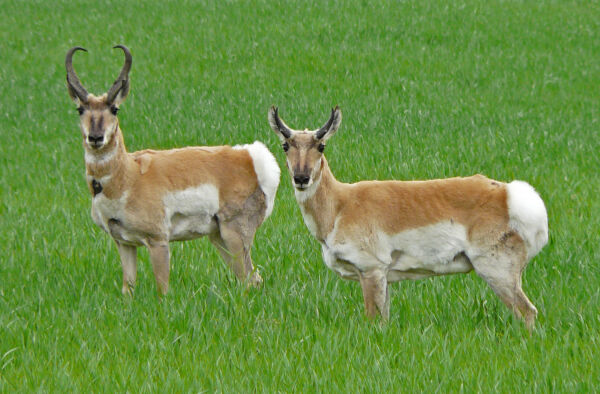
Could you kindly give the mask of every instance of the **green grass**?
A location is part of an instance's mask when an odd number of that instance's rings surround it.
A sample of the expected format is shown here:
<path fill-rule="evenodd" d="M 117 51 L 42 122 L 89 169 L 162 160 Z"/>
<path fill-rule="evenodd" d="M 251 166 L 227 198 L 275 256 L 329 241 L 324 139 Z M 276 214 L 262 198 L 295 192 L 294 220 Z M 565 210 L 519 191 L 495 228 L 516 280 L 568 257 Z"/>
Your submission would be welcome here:
<path fill-rule="evenodd" d="M 61 391 L 392 392 L 404 391 L 587 392 L 597 388 L 600 378 L 599 260 L 600 164 L 600 7 L 597 1 L 393 1 L 253 2 L 208 2 L 32 1 L 8 1 L 0 6 L 0 147 L 0 391 Z M 536 331 L 531 336 L 475 274 L 395 284 L 392 288 L 391 321 L 385 327 L 365 321 L 359 285 L 339 279 L 322 264 L 319 245 L 305 229 L 285 170 L 273 214 L 258 232 L 252 255 L 265 280 L 263 289 L 247 291 L 239 285 L 206 239 L 172 245 L 171 289 L 163 303 L 158 301 L 146 251 L 140 251 L 138 287 L 133 301 L 120 295 L 121 270 L 115 246 L 90 218 L 90 197 L 84 181 L 83 153 L 76 112 L 65 87 L 64 54 L 72 45 L 83 45 L 90 53 L 77 53 L 73 64 L 87 89 L 98 94 L 108 89 L 122 65 L 122 52 L 110 49 L 115 43 L 127 44 L 133 52 L 132 91 L 119 114 L 128 149 L 246 143 L 260 138 L 272 149 L 284 170 L 283 153 L 265 118 L 269 105 L 276 104 L 290 127 L 318 127 L 325 121 L 332 105 L 339 104 L 345 113 L 341 129 L 326 150 L 337 179 L 349 182 L 365 179 L 422 179 L 482 173 L 500 180 L 524 179 L 534 185 L 546 202 L 550 223 L 550 242 L 524 272 L 524 289 L 540 312 Z"/>

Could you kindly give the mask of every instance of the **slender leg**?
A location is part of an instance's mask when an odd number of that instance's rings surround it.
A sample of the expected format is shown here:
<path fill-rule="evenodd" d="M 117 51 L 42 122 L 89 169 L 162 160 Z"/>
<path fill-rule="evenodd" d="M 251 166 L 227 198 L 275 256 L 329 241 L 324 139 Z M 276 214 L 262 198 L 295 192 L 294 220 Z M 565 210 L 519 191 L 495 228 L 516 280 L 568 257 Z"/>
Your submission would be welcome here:
<path fill-rule="evenodd" d="M 123 275 L 123 280 L 122 291 L 123 295 L 127 295 L 132 296 L 134 288 L 136 283 L 137 269 L 136 265 L 137 257 L 137 249 L 135 246 L 120 244 L 122 243 L 117 242 L 117 245 L 122 265 Z"/>
<path fill-rule="evenodd" d="M 216 246 L 224 260 L 231 268 L 236 276 L 240 281 L 245 282 L 252 286 L 257 287 L 262 284 L 262 279 L 257 270 L 255 270 L 251 259 L 250 252 L 252 244 L 252 237 L 247 236 L 243 236 L 241 231 L 239 231 L 233 223 L 220 223 L 218 233 L 214 233 L 210 237 L 211 242 Z"/>
<path fill-rule="evenodd" d="M 476 273 L 488 283 L 495 293 L 509 309 L 511 309 L 517 318 L 523 319 L 529 331 L 533 330 L 535 321 L 537 316 L 537 310 L 522 290 L 521 285 L 521 275 L 522 269 L 527 262 L 522 258 L 512 255 L 500 253 L 493 257 L 487 256 L 477 258 L 473 265 Z"/>
<path fill-rule="evenodd" d="M 169 247 L 167 242 L 149 245 L 147 245 L 154 274 L 157 285 L 157 289 L 160 296 L 164 295 L 168 292 L 169 272 Z"/>
<path fill-rule="evenodd" d="M 390 288 L 386 278 L 385 294 L 385 298 L 384 305 L 382 313 L 382 317 L 383 316 L 385 321 L 389 321 L 390 305 Z"/>
<path fill-rule="evenodd" d="M 368 318 L 373 319 L 379 314 L 380 314 L 384 322 L 389 319 L 389 292 L 386 275 L 382 270 L 374 270 L 372 271 L 360 273 L 360 282 L 362 290 L 365 307 L 365 311 Z"/>
<path fill-rule="evenodd" d="M 535 322 L 538 313 L 537 309 L 531 302 L 523 291 L 519 283 L 519 287 L 515 291 L 516 306 L 519 309 L 524 320 L 527 328 L 530 332 L 534 330 L 535 326 Z M 521 281 L 519 277 L 519 282 Z"/>

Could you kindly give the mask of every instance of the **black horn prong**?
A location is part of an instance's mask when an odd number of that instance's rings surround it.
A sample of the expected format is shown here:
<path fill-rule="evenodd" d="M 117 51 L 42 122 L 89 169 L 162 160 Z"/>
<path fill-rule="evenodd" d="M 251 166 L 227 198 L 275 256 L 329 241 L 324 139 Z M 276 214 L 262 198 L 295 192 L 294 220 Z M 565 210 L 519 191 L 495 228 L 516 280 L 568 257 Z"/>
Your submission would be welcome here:
<path fill-rule="evenodd" d="M 88 94 L 87 90 L 83 87 L 79 79 L 76 74 L 72 65 L 72 59 L 74 52 L 79 50 L 87 52 L 86 48 L 75 46 L 68 51 L 66 55 L 65 62 L 66 69 L 67 73 L 67 82 L 69 87 L 69 91 L 75 96 L 82 102 L 86 102 Z"/>
<path fill-rule="evenodd" d="M 288 128 L 285 124 L 279 117 L 278 112 L 278 108 L 272 105 L 271 109 L 273 120 L 275 123 L 275 125 L 281 134 L 286 138 L 290 138 L 292 134 L 292 130 Z"/>
<path fill-rule="evenodd" d="M 118 48 L 123 50 L 125 57 L 125 61 L 120 73 L 116 80 L 114 82 L 107 94 L 107 103 L 113 103 L 120 90 L 123 97 L 127 95 L 129 87 L 128 79 L 128 75 L 131 68 L 132 62 L 132 58 L 131 54 L 129 50 L 126 46 L 120 44 L 114 46 L 113 49 L 117 49 Z"/>
<path fill-rule="evenodd" d="M 331 114 L 329 119 L 321 128 L 317 130 L 316 135 L 317 139 L 322 139 L 329 130 L 331 127 L 335 119 L 335 115 L 338 110 L 339 110 L 339 106 L 335 105 L 337 106 L 331 110 Z"/>

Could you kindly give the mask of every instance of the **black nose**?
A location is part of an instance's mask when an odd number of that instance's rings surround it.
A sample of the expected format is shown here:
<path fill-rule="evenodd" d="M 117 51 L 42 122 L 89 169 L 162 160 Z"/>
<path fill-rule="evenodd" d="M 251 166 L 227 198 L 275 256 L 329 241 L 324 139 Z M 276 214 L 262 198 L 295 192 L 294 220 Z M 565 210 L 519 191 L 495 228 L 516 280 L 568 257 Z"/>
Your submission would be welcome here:
<path fill-rule="evenodd" d="M 99 145 L 102 141 L 104 137 L 102 135 L 98 136 L 89 135 L 88 138 L 88 142 L 93 145 Z"/>
<path fill-rule="evenodd" d="M 296 184 L 301 186 L 308 183 L 310 178 L 306 175 L 294 175 L 293 179 Z"/>

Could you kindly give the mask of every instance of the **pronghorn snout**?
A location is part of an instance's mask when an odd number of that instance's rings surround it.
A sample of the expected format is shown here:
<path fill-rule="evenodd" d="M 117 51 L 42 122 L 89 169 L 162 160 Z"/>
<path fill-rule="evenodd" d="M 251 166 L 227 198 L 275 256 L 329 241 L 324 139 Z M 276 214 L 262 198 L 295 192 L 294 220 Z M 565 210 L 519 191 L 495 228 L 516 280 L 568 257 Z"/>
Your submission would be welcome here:
<path fill-rule="evenodd" d="M 104 137 L 103 135 L 99 135 L 95 136 L 93 135 L 89 135 L 88 138 L 88 143 L 90 147 L 95 148 L 99 148 L 103 145 Z"/>
<path fill-rule="evenodd" d="M 294 175 L 293 178 L 296 187 L 301 189 L 305 188 L 308 185 L 310 178 L 308 175 L 302 174 L 298 174 L 300 175 Z"/>

